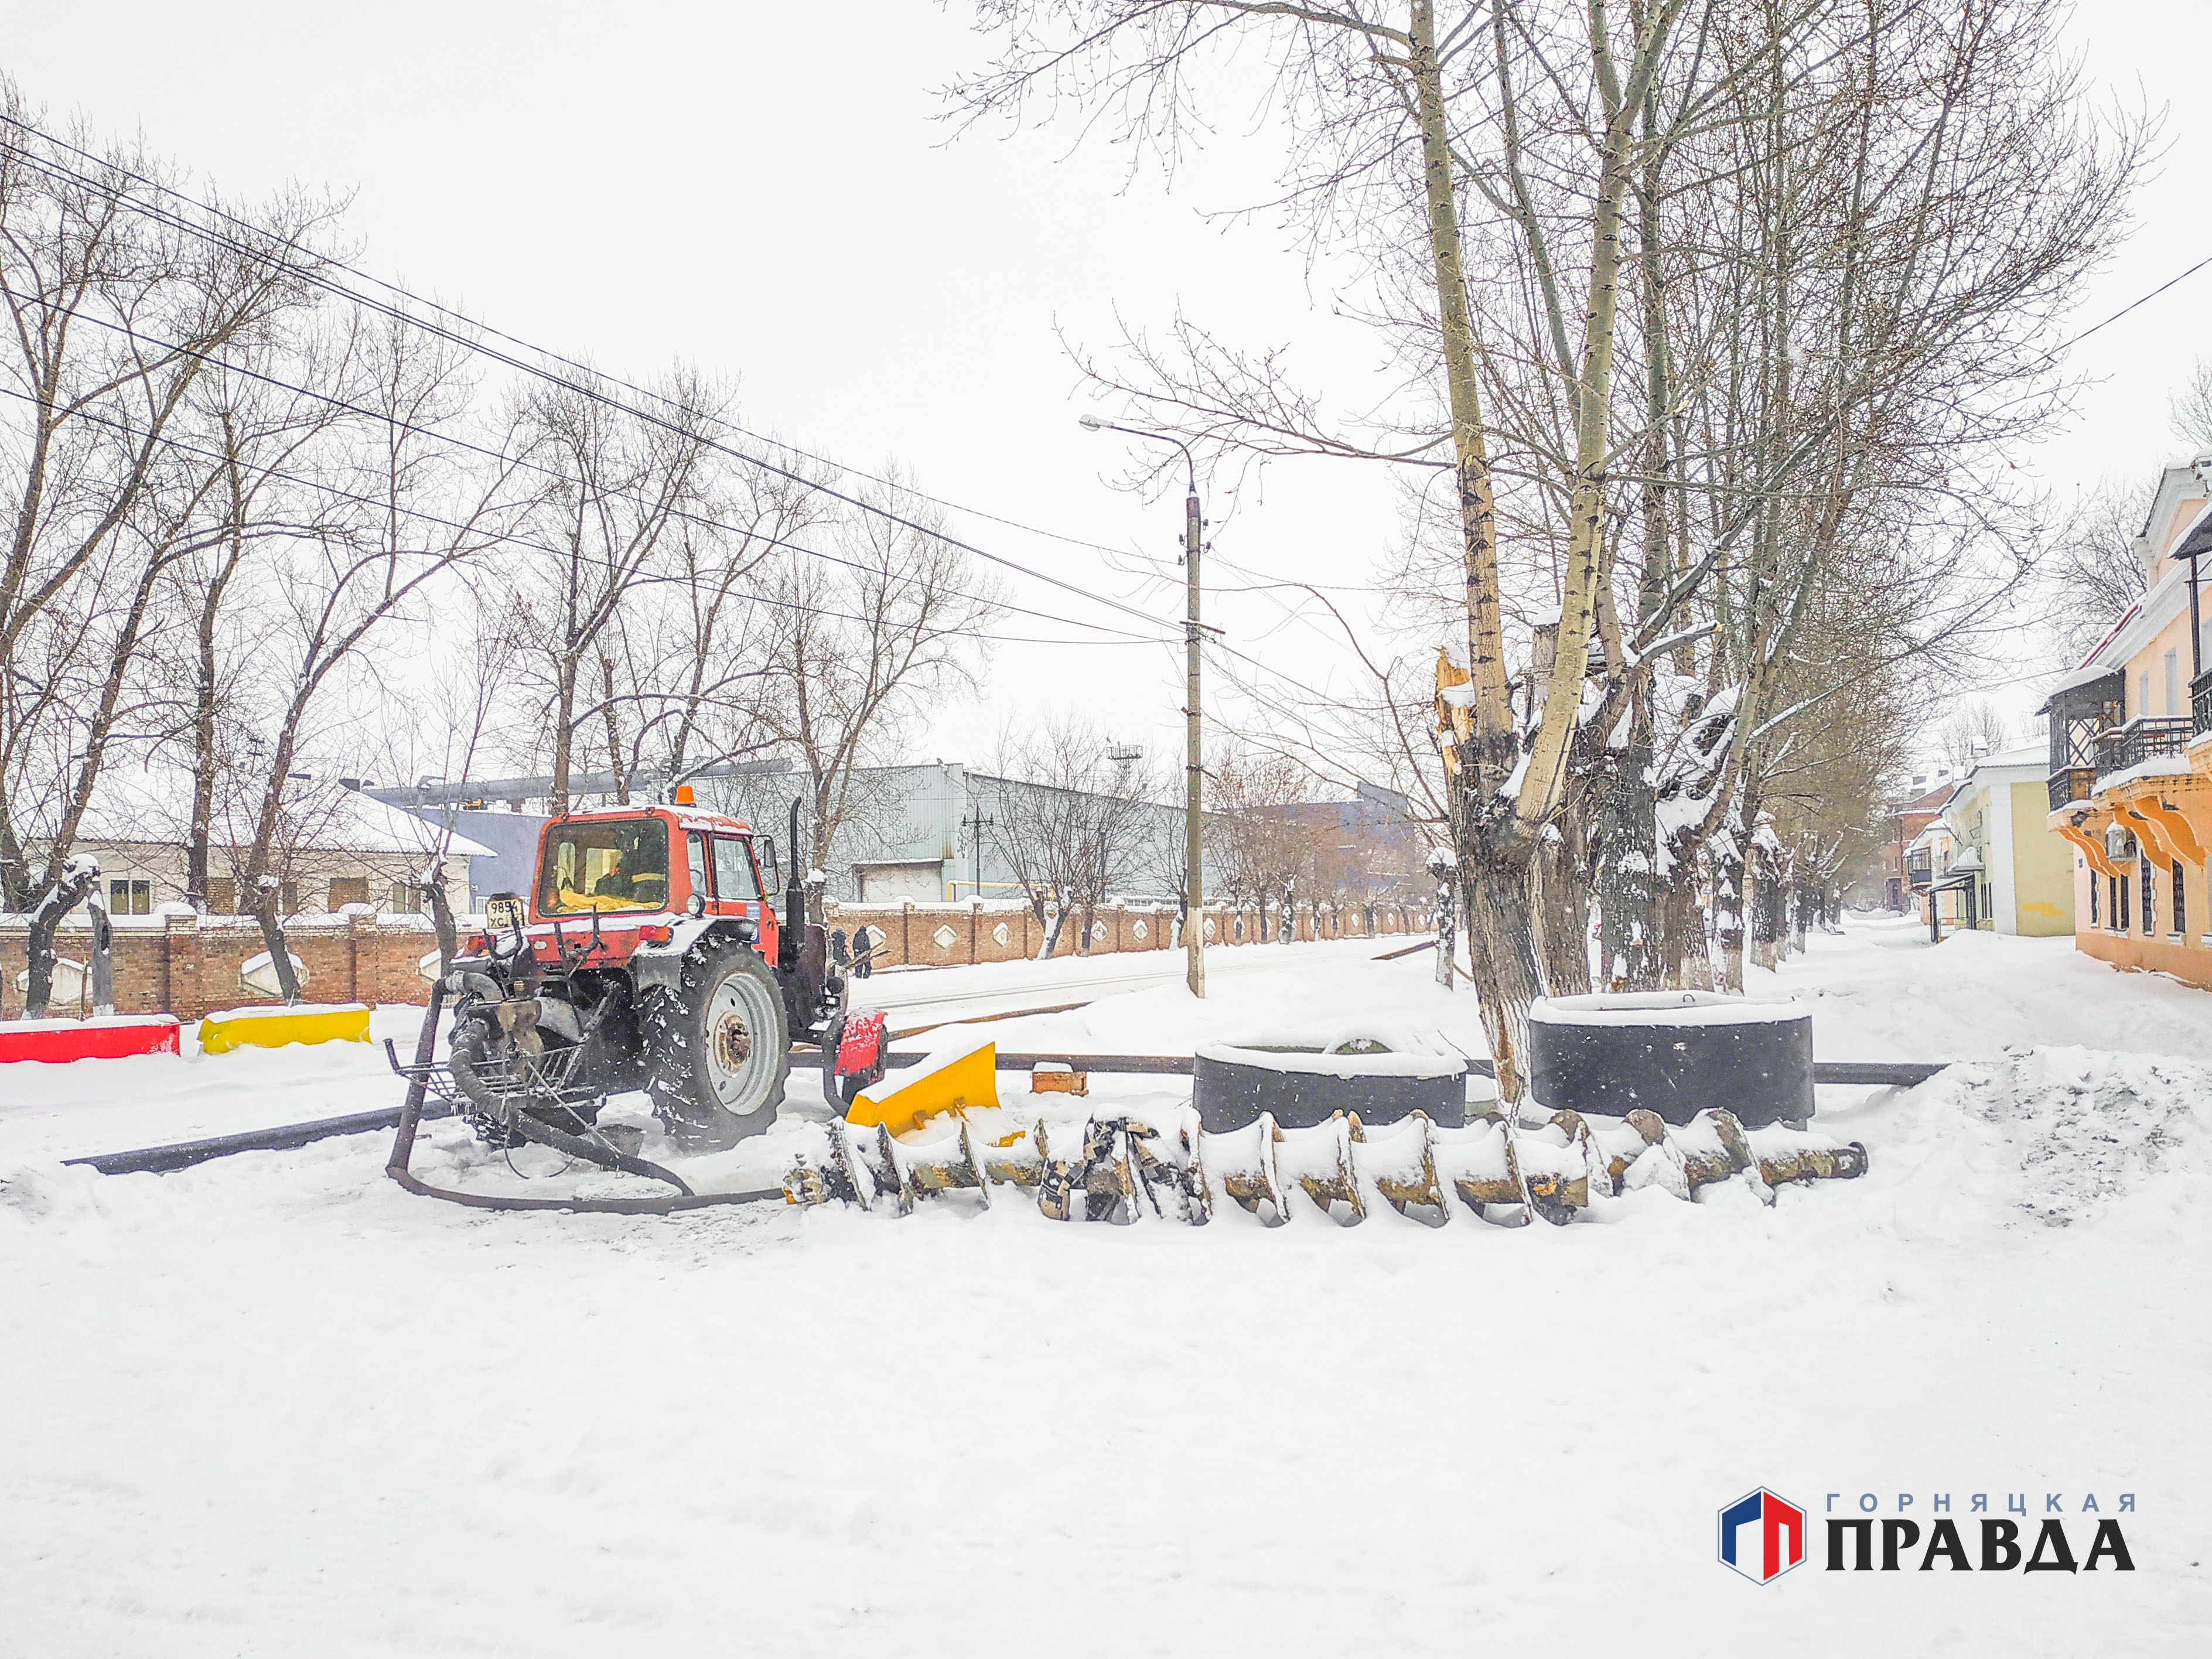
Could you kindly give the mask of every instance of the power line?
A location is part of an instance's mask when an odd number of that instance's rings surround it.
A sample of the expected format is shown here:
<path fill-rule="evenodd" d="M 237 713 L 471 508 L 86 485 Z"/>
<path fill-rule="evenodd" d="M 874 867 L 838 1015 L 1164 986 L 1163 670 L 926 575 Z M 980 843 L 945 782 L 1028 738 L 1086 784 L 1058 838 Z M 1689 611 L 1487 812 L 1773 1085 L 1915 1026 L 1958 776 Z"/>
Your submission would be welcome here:
<path fill-rule="evenodd" d="M 2045 354 L 2044 361 L 2055 356 L 2164 293 L 2201 270 L 2212 265 L 2212 256 L 2207 256 L 2160 286 L 2142 295 L 2090 327 L 2072 337 Z"/>
<path fill-rule="evenodd" d="M 531 376 L 562 387 L 666 430 L 983 559 L 1158 627 L 1164 622 L 1122 602 L 976 545 L 763 458 L 705 437 L 692 425 L 682 425 L 611 397 L 587 385 L 533 365 L 468 336 L 360 293 L 313 269 L 273 257 L 266 247 L 256 247 L 130 196 L 104 181 L 64 167 L 17 146 L 0 142 L 0 151 L 95 190 L 118 206 L 260 262 L 274 265 L 319 289 Z M 343 260 L 315 255 L 319 264 L 343 270 L 438 311 L 550 361 L 570 367 L 590 379 L 623 386 L 681 411 L 692 422 L 702 417 L 733 431 L 746 431 L 721 416 L 687 409 L 662 394 L 646 392 L 619 379 L 465 318 L 447 307 L 416 299 L 403 289 L 356 271 Z M 234 215 L 72 146 L 28 124 L 0 114 L 1 120 L 113 173 L 267 239 L 268 234 Z M 865 473 L 857 475 L 962 512 L 969 510 Z M 820 464 L 857 472 L 787 445 L 779 446 Z M 295 240 L 284 239 L 281 247 L 305 252 Z M 1072 542 L 1077 539 L 1041 531 L 1035 532 Z M 776 442 L 747 432 L 759 442 Z M 1082 543 L 1103 551 L 1111 551 L 1097 544 Z"/>
<path fill-rule="evenodd" d="M 191 347 L 87 313 L 76 313 L 76 320 L 214 366 L 228 373 L 505 465 L 515 465 L 565 483 L 565 475 L 543 464 L 510 456 L 453 434 L 441 432 L 380 410 L 202 352 Z M 881 574 L 854 560 L 690 511 L 672 508 L 672 515 L 686 523 L 742 536 L 860 572 L 865 575 Z M 1171 635 L 1146 637 L 1104 624 L 1025 607 L 956 589 L 947 589 L 949 595 L 1057 623 L 1118 635 L 1129 642 L 1173 643 Z M 45 303 L 39 296 L 26 295 L 0 282 L 0 295 L 29 303 Z M 610 488 L 603 494 L 645 506 L 645 497 L 635 492 Z M 528 544 L 565 558 L 588 556 L 543 544 Z M 35 404 L 39 400 L 10 390 L 9 395 Z"/>
<path fill-rule="evenodd" d="M 460 325 L 502 340 L 580 373 L 604 379 L 640 396 L 680 408 L 665 395 L 520 337 L 344 260 L 313 253 L 319 264 L 333 266 L 401 300 L 441 313 Z M 755 431 L 726 416 L 708 417 L 727 430 L 874 483 L 902 489 L 940 507 L 1089 550 L 1117 556 L 1123 550 L 1021 521 L 907 486 L 810 452 L 783 439 Z M 267 233 L 243 217 L 76 146 L 45 130 L 0 112 L 0 120 L 93 165 L 177 199 L 258 237 Z M 98 187 L 97 181 L 64 168 L 69 176 Z M 295 239 L 285 239 L 283 246 L 300 248 Z"/>
<path fill-rule="evenodd" d="M 989 642 L 1073 646 L 1151 646 L 1170 643 L 1133 636 L 1114 639 L 1073 639 L 1014 635 L 972 629 L 948 628 L 933 630 L 938 637 L 969 637 Z M 385 511 L 391 503 L 320 479 L 307 477 L 267 464 L 241 467 L 257 478 L 280 480 L 343 501 Z M 617 568 L 614 562 L 504 531 L 487 532 L 487 547 L 512 547 L 544 553 L 611 572 Z M 829 607 L 748 592 L 746 601 L 799 613 L 871 624 L 875 619 Z M 166 434 L 149 440 L 173 452 L 219 463 L 232 459 Z M 470 532 L 473 527 L 423 508 L 404 508 L 404 517 L 459 532 Z M 102 425 L 144 442 L 150 435 L 109 417 L 81 410 L 74 417 Z M 39 400 L 27 393 L 0 386 L 0 396 L 35 405 Z M 653 586 L 676 580 L 671 576 L 647 579 Z M 763 536 L 758 538 L 771 545 L 780 544 L 776 538 Z M 1079 622 L 1073 625 L 1097 627 Z"/>

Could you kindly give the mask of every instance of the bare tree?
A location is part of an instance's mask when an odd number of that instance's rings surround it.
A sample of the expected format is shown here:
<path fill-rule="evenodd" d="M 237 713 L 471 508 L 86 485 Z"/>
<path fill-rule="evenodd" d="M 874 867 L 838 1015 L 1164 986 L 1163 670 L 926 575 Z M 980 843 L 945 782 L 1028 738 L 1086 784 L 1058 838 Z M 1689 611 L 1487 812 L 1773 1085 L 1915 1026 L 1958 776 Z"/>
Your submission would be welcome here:
<path fill-rule="evenodd" d="M 2180 440 L 2198 453 L 2212 447 L 2212 359 L 2198 359 L 2180 389 L 2172 396 L 2170 405 L 2172 429 Z"/>
<path fill-rule="evenodd" d="M 1943 761 L 1963 771 L 1972 767 L 1976 761 L 2011 747 L 2014 728 L 2002 710 L 1987 697 L 1975 697 L 1960 703 L 1936 730 L 1938 749 Z"/>
<path fill-rule="evenodd" d="M 617 799 L 627 799 L 618 713 L 625 700 L 617 682 L 618 631 L 640 590 L 659 577 L 659 561 L 686 519 L 708 505 L 704 487 L 709 449 L 704 426 L 720 414 L 722 398 L 696 378 L 685 374 L 662 389 L 661 402 L 677 412 L 673 419 L 647 419 L 615 403 L 595 381 L 531 385 L 516 404 L 509 443 L 540 480 L 526 534 L 536 547 L 514 574 L 520 665 L 539 696 L 552 783 L 549 804 L 556 815 L 570 810 L 569 781 L 580 747 L 602 729 L 617 778 Z"/>
<path fill-rule="evenodd" d="M 309 316 L 270 337 L 250 358 L 258 368 L 229 361 L 212 365 L 192 397 L 191 452 L 211 464 L 211 485 L 198 504 L 204 525 L 170 575 L 190 638 L 190 653 L 162 654 L 177 672 L 179 724 L 190 754 L 190 793 L 183 836 L 186 851 L 185 900 L 199 910 L 209 908 L 213 828 L 224 775 L 244 763 L 239 739 L 255 727 L 255 700 L 245 688 L 275 619 L 248 573 L 249 559 L 282 542 L 341 534 L 350 507 L 314 477 L 318 447 L 343 417 L 341 397 L 356 387 L 356 331 L 348 326 L 321 327 Z"/>
<path fill-rule="evenodd" d="M 1208 767 L 1210 850 L 1225 894 L 1240 906 L 1248 902 L 1256 908 L 1262 936 L 1281 933 L 1281 924 L 1291 917 L 1301 884 L 1314 878 L 1324 833 L 1313 819 L 1297 810 L 1310 792 L 1311 777 L 1295 760 L 1231 740 L 1219 745 Z M 1277 926 L 1270 927 L 1271 902 Z"/>
<path fill-rule="evenodd" d="M 1682 879 L 1723 826 L 1741 848 L 1758 822 L 1754 769 L 1792 711 L 1774 700 L 1834 574 L 1891 544 L 1881 579 L 1929 607 L 1896 649 L 1924 657 L 1983 608 L 1973 560 L 1941 561 L 1942 581 L 1917 580 L 1893 530 L 1916 491 L 1954 502 L 1991 548 L 1998 519 L 1942 476 L 1961 454 L 2048 418 L 2049 359 L 2026 349 L 2100 250 L 2142 150 L 2136 132 L 2102 150 L 2074 116 L 2075 84 L 2051 48 L 2052 7 L 2034 0 L 1980 8 L 1968 27 L 1921 0 L 1743 9 L 1713 0 L 1663 0 L 1618 12 L 1544 0 L 1279 5 L 1237 0 L 1005 0 L 985 11 L 1001 43 L 993 68 L 957 90 L 970 113 L 1006 112 L 1066 97 L 1172 160 L 1214 44 L 1232 36 L 1267 53 L 1286 143 L 1283 198 L 1316 246 L 1346 251 L 1368 279 L 1364 308 L 1429 404 L 1334 428 L 1271 355 L 1236 351 L 1196 329 L 1102 377 L 1146 419 L 1222 452 L 1359 459 L 1450 474 L 1431 594 L 1452 592 L 1462 619 L 1441 679 L 1439 748 L 1477 985 L 1504 1093 L 1515 1096 L 1528 1000 L 1588 975 L 1583 912 L 1596 872 L 1620 875 L 1605 908 L 1618 933 L 1650 939 L 1663 891 L 1658 805 L 1644 791 L 1661 702 L 1684 713 L 1699 758 L 1670 816 Z M 1508 632 L 1516 595 L 1534 612 L 1538 580 L 1551 592 L 1521 640 Z M 1693 683 L 1661 697 L 1662 667 Z"/>
<path fill-rule="evenodd" d="M 766 643 L 776 633 L 773 609 L 761 599 L 773 577 L 769 562 L 817 524 L 827 503 L 798 468 L 775 470 L 714 450 L 701 462 L 697 505 L 674 525 L 655 562 L 655 574 L 628 595 L 600 651 L 600 690 L 610 767 L 619 778 L 660 775 L 673 784 L 706 767 L 752 752 L 769 741 L 762 723 Z"/>
<path fill-rule="evenodd" d="M 771 672 L 760 682 L 759 724 L 763 736 L 790 753 L 800 769 L 811 828 L 805 857 L 813 867 L 826 867 L 837 832 L 873 805 L 862 769 L 896 756 L 931 702 L 970 689 L 984 653 L 981 630 L 996 615 L 998 599 L 958 546 L 937 532 L 933 506 L 905 487 L 893 467 L 885 483 L 856 493 L 861 506 L 842 504 L 806 545 L 781 547 L 763 568 L 762 661 Z"/>
<path fill-rule="evenodd" d="M 517 500 L 522 470 L 516 457 L 472 450 L 477 463 L 465 469 L 448 438 L 467 411 L 469 390 L 458 348 L 386 319 L 358 333 L 359 395 L 349 404 L 369 412 L 340 429 L 348 446 L 330 465 L 343 495 L 361 507 L 350 524 L 311 538 L 296 538 L 258 572 L 259 599 L 276 620 L 259 659 L 285 670 L 267 678 L 275 693 L 258 712 L 244 800 L 244 860 L 238 877 L 242 897 L 252 903 L 286 1002 L 300 995 L 283 932 L 283 880 L 275 866 L 303 808 L 295 804 L 303 750 L 326 721 L 326 695 L 362 666 L 364 647 L 396 623 L 418 622 L 442 576 L 501 543 L 525 504 Z"/>
<path fill-rule="evenodd" d="M 1113 756 L 1111 744 L 1089 723 L 1071 718 L 1003 735 L 994 762 L 996 790 L 988 834 L 1021 887 L 1042 936 L 1040 959 L 1054 956 L 1067 920 L 1078 920 L 1076 953 L 1089 954 L 1097 909 L 1109 888 L 1143 868 L 1157 791 L 1149 775 Z"/>
<path fill-rule="evenodd" d="M 0 285 L 11 325 L 6 361 L 5 457 L 13 504 L 0 570 L 0 894 L 12 908 L 58 882 L 111 755 L 149 738 L 155 715 L 143 671 L 147 653 L 171 621 L 163 602 L 171 570 L 195 550 L 200 504 L 215 482 L 212 465 L 179 445 L 194 391 L 214 362 L 257 345 L 260 331 L 306 302 L 313 238 L 331 216 L 329 205 L 294 197 L 233 217 L 233 234 L 217 241 L 197 238 L 176 222 L 171 170 L 137 147 L 110 147 L 88 161 L 97 141 L 79 131 L 69 146 L 46 142 L 13 82 L 0 83 L 0 104 L 12 141 L 0 150 Z M 51 935 L 34 917 L 28 1005 L 36 1012 L 47 997 Z"/>
<path fill-rule="evenodd" d="M 2145 593 L 2148 575 L 2134 546 L 2148 513 L 2148 491 L 2109 478 L 2075 503 L 2058 528 L 2042 565 L 2039 586 L 2044 624 L 2069 661 L 2080 661 Z"/>

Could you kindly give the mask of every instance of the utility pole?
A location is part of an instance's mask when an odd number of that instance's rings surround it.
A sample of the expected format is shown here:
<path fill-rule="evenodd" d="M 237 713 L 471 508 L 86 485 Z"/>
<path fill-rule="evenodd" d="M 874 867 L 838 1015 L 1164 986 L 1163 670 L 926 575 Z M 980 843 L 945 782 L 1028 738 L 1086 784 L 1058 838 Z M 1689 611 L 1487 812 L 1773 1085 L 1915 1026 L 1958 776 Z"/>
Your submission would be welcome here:
<path fill-rule="evenodd" d="M 1194 999 L 1205 997 L 1202 878 L 1202 760 L 1200 714 L 1200 568 L 1203 519 L 1192 465 L 1186 501 L 1186 574 L 1187 577 L 1186 702 L 1187 737 L 1186 794 L 1186 910 L 1184 924 L 1188 984 Z"/>
<path fill-rule="evenodd" d="M 1194 459 L 1187 446 L 1171 435 L 1120 425 L 1085 414 L 1079 422 L 1088 430 L 1110 429 L 1131 435 L 1174 444 L 1182 453 L 1188 467 L 1184 557 L 1187 592 L 1185 713 L 1187 736 L 1184 910 L 1183 932 L 1187 957 L 1187 981 L 1194 998 L 1205 997 L 1202 853 L 1202 757 L 1200 711 L 1200 659 L 1201 625 L 1200 573 L 1204 520 L 1195 480 Z"/>
<path fill-rule="evenodd" d="M 981 833 L 985 828 L 995 827 L 995 819 L 982 816 L 979 802 L 973 810 L 973 817 L 961 821 L 962 827 L 970 831 L 974 893 L 970 896 L 980 899 L 981 893 Z"/>

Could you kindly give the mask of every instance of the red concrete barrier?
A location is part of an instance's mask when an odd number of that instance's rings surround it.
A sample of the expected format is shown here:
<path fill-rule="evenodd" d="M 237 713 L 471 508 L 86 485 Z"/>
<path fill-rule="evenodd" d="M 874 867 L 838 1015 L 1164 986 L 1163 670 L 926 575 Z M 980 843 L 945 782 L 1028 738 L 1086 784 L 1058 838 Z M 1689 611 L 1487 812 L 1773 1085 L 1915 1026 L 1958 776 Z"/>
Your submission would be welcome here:
<path fill-rule="evenodd" d="M 86 1020 L 20 1021 L 0 1024 L 0 1063 L 23 1061 L 61 1063 L 91 1058 L 113 1058 L 145 1054 L 180 1053 L 180 1023 L 172 1015 L 102 1017 Z"/>

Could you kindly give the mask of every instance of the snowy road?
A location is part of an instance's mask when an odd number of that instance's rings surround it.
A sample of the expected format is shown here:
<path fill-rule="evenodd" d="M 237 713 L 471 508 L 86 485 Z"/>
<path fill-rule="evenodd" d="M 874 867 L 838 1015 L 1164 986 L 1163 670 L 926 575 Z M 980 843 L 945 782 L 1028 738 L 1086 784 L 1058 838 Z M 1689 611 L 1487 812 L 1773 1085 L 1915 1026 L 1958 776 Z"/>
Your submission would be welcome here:
<path fill-rule="evenodd" d="M 1187 959 L 1182 951 L 1160 951 L 891 971 L 855 983 L 853 1004 L 893 1012 L 893 1029 L 916 1026 L 931 1019 L 972 1018 L 1024 1008 L 1079 1001 L 1140 989 L 1184 985 Z M 1205 957 L 1209 984 L 1298 964 L 1368 961 L 1419 943 L 1418 938 L 1385 938 L 1378 939 L 1335 940 L 1290 945 L 1211 948 Z"/>
<path fill-rule="evenodd" d="M 2202 1654 L 2211 1626 L 2212 1442 L 2193 1403 L 2211 1372 L 2212 1151 L 2205 1138 L 2212 997 L 2035 942 L 1968 937 L 1930 950 L 1905 927 L 1857 926 L 1753 988 L 1808 996 L 1825 1058 L 1979 1057 L 1924 1087 L 1822 1110 L 1873 1156 L 1863 1181 L 1785 1190 L 1771 1210 L 1732 1188 L 1692 1206 L 1647 1191 L 1572 1229 L 1421 1228 L 1387 1212 L 1342 1231 L 1310 1212 L 1272 1232 L 1229 1213 L 1207 1228 L 1052 1226 L 1018 1203 L 890 1218 L 766 1209 L 642 1219 L 475 1214 L 410 1198 L 380 1178 L 384 1141 L 370 1136 L 154 1176 L 104 1179 L 51 1161 L 92 1122 L 184 1121 L 240 1093 L 357 1110 L 390 1095 L 358 1048 L 7 1069 L 0 1091 L 0 1651 L 39 1655 L 1171 1654 Z M 1372 1009 L 1472 1036 L 1472 1004 L 1435 989 L 1423 958 L 1382 964 L 1291 956 L 1223 976 L 1204 1011 L 1164 986 L 996 1028 L 1020 1047 L 1180 1046 L 1204 1030 Z M 2132 1573 L 1824 1572 L 1826 1506 L 2005 1507 L 2059 1497 L 2080 1549 L 2085 1497 L 2111 1516 L 2124 1492 Z M 1814 1511 L 1808 1565 L 1760 1588 L 1715 1562 L 1715 1511 L 1762 1484 Z M 1143 1101 L 1146 1079 L 1093 1079 L 1103 1105 Z"/>
<path fill-rule="evenodd" d="M 381 1044 L 389 1036 L 410 1054 L 421 1024 L 422 1011 L 395 1004 L 374 1012 L 371 1043 L 207 1057 L 198 1054 L 188 1029 L 184 1055 L 56 1067 L 21 1065 L 0 1071 L 0 1162 L 21 1155 L 73 1157 L 262 1128 L 398 1104 L 404 1088 L 389 1071 Z M 1157 988 L 1181 1000 L 1184 957 L 1164 952 L 887 972 L 859 983 L 855 1006 L 887 1009 L 895 1030 Z M 1212 950 L 1208 974 L 1221 988 L 1323 963 L 1361 963 L 1405 942 L 1357 940 Z M 811 1098 L 818 1091 L 810 1073 L 794 1074 L 793 1097 Z"/>

